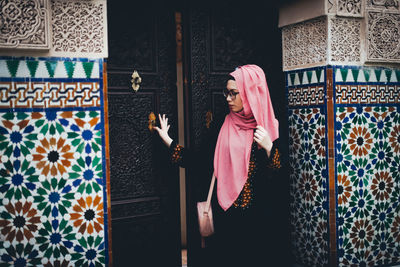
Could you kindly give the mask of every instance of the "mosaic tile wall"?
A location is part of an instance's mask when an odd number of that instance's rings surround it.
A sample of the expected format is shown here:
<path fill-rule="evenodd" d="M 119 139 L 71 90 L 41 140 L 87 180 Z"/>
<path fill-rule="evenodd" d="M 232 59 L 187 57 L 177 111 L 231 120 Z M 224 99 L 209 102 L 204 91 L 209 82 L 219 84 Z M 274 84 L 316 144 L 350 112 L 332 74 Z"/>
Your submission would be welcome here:
<path fill-rule="evenodd" d="M 357 67 L 327 67 L 286 72 L 289 113 L 289 145 L 291 173 L 291 208 L 292 242 L 293 253 L 298 263 L 307 266 L 388 266 L 400 264 L 400 108 L 400 71 L 396 69 Z M 328 136 L 333 136 L 332 157 L 328 155 Z M 330 96 L 334 102 L 329 103 Z M 328 93 L 331 86 L 332 94 Z"/>
<path fill-rule="evenodd" d="M 0 266 L 106 266 L 108 262 L 108 236 L 105 151 L 102 60 L 59 58 L 10 58 L 0 58 L 0 235 Z"/>
<path fill-rule="evenodd" d="M 339 266 L 375 266 L 400 264 L 400 132 L 400 71 L 395 69 L 367 68 L 335 68 L 336 91 L 335 104 L 336 118 L 335 126 L 336 140 L 336 172 L 337 194 L 337 212 L 338 260 Z"/>
<path fill-rule="evenodd" d="M 289 112 L 289 126 L 290 178 L 292 242 L 293 252 L 297 261 L 305 266 L 322 266 L 328 264 L 328 200 L 326 146 L 326 112 L 324 106 L 325 100 L 324 95 L 325 71 L 323 67 L 299 72 L 289 72 L 287 76 Z"/>

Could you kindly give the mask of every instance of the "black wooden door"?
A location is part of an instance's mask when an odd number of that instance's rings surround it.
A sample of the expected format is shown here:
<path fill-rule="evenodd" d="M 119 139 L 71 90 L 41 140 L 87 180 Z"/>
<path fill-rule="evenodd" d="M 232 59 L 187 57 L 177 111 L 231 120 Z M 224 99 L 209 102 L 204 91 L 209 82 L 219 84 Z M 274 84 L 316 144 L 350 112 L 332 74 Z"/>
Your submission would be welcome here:
<path fill-rule="evenodd" d="M 171 121 L 175 122 L 170 129 L 171 135 L 177 136 L 175 31 L 174 10 L 167 6 L 162 7 L 153 5 L 147 1 L 133 2 L 108 0 L 108 22 L 109 48 L 108 71 L 108 91 L 110 158 L 111 204 L 112 228 L 112 250 L 113 266 L 119 267 L 136 266 L 177 266 L 181 265 L 180 254 L 179 186 L 177 170 L 168 165 L 167 150 L 154 133 L 148 130 L 148 117 L 150 112 L 167 114 Z M 131 86 L 131 74 L 136 69 L 142 80 L 139 90 L 135 94 Z"/>
<path fill-rule="evenodd" d="M 239 5 L 235 2 L 221 1 L 191 1 L 184 18 L 186 49 L 187 75 L 191 81 L 187 88 L 187 109 L 190 113 L 186 122 L 188 126 L 187 135 L 187 145 L 196 151 L 202 150 L 202 146 L 206 141 L 206 113 L 212 111 L 214 121 L 222 121 L 228 111 L 226 101 L 222 94 L 222 90 L 225 86 L 227 74 L 233 71 L 237 66 L 247 64 L 258 64 L 265 72 L 276 116 L 280 123 L 281 148 L 284 160 L 288 155 L 285 149 L 287 142 L 286 106 L 284 77 L 282 70 L 281 37 L 278 25 L 278 9 L 268 1 L 248 1 L 244 4 Z M 202 259 L 207 256 L 206 250 L 200 248 L 200 239 L 197 227 L 196 202 L 204 200 L 210 182 L 212 170 L 208 174 L 200 185 L 198 181 L 202 179 L 192 179 L 197 175 L 188 171 L 187 176 L 188 206 L 188 258 L 190 266 L 201 266 Z M 282 248 L 283 254 L 289 241 L 288 234 L 288 187 L 287 178 L 283 177 L 274 183 L 277 201 L 275 211 L 270 211 L 271 219 L 280 218 L 281 229 L 274 229 L 280 234 L 279 239 L 273 241 Z M 211 158 L 214 151 L 210 150 L 206 156 Z M 238 244 L 239 248 L 244 244 Z M 282 258 L 282 263 L 286 259 Z"/>

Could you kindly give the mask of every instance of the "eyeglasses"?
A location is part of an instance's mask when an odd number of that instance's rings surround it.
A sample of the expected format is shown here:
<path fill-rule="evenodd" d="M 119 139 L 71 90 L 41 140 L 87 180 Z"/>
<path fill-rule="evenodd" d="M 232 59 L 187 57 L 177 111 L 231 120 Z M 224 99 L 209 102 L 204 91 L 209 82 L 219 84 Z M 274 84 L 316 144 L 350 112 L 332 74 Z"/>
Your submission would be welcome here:
<path fill-rule="evenodd" d="M 229 90 L 226 88 L 223 89 L 223 94 L 226 99 L 228 96 L 232 99 L 230 100 L 234 100 L 236 99 L 236 95 L 240 93 L 238 92 L 234 92 L 233 90 Z"/>

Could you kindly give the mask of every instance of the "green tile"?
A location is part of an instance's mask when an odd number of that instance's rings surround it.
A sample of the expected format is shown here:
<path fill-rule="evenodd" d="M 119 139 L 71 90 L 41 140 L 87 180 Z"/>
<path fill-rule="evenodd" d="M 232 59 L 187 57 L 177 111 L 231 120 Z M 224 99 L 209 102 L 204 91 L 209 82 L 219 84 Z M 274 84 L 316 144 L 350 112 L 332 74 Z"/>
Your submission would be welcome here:
<path fill-rule="evenodd" d="M 69 61 L 65 61 L 64 63 L 65 69 L 66 67 L 67 74 L 69 78 L 72 78 L 74 71 L 76 62 Z"/>
<path fill-rule="evenodd" d="M 311 83 L 312 73 L 312 71 L 307 71 L 308 82 Z"/>
<path fill-rule="evenodd" d="M 82 62 L 83 67 L 86 75 L 86 78 L 90 79 L 89 78 L 91 77 L 92 69 L 93 71 L 94 62 Z"/>
<path fill-rule="evenodd" d="M 296 74 L 295 73 L 291 73 L 290 75 L 291 83 L 292 87 L 294 85 L 295 77 Z"/>
<path fill-rule="evenodd" d="M 316 69 L 317 81 L 320 82 L 322 81 L 320 81 L 321 77 L 322 69 Z"/>
<path fill-rule="evenodd" d="M 341 68 L 343 69 L 340 69 L 343 81 L 344 82 L 346 82 L 348 71 L 349 70 L 345 68 Z"/>
<path fill-rule="evenodd" d="M 15 77 L 18 69 L 19 63 L 21 61 L 17 60 L 6 60 L 7 64 L 8 70 L 11 76 L 11 77 Z"/>
<path fill-rule="evenodd" d="M 38 68 L 39 61 L 26 61 L 27 66 L 29 70 L 31 77 L 35 77 L 37 68 Z"/>
<path fill-rule="evenodd" d="M 380 69 L 375 69 L 375 75 L 378 83 L 380 80 L 382 70 Z"/>
<path fill-rule="evenodd" d="M 396 74 L 397 80 L 399 83 L 400 79 L 400 70 L 396 70 L 395 72 Z"/>
<path fill-rule="evenodd" d="M 366 81 L 367 82 L 369 82 L 370 76 L 370 69 L 365 69 L 363 70 Z"/>
<path fill-rule="evenodd" d="M 359 69 L 352 69 L 352 71 L 353 77 L 355 82 L 358 82 L 358 79 L 357 81 L 359 73 Z"/>
<path fill-rule="evenodd" d="M 54 76 L 55 70 L 57 66 L 58 62 L 56 61 L 46 61 L 46 67 L 48 71 L 50 77 L 53 78 Z"/>
<path fill-rule="evenodd" d="M 390 82 L 392 71 L 391 69 L 386 69 L 385 72 L 387 80 L 387 82 Z"/>

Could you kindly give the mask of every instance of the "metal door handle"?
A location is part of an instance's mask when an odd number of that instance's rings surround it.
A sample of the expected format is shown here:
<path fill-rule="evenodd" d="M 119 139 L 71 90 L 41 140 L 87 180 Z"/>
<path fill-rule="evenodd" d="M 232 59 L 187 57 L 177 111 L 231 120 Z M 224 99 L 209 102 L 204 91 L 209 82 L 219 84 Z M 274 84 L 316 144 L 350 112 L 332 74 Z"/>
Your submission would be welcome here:
<path fill-rule="evenodd" d="M 154 126 L 155 128 L 156 122 L 156 117 L 154 113 L 152 112 L 151 112 L 148 117 L 148 128 L 152 133 Z"/>

